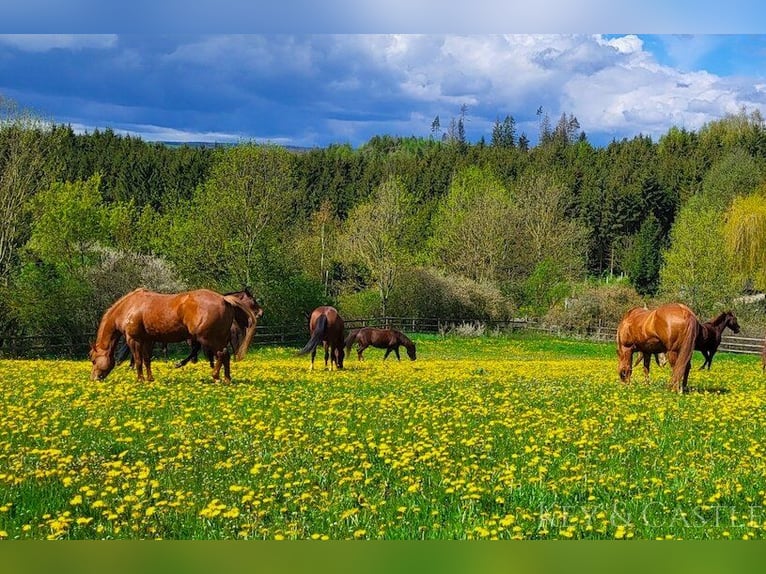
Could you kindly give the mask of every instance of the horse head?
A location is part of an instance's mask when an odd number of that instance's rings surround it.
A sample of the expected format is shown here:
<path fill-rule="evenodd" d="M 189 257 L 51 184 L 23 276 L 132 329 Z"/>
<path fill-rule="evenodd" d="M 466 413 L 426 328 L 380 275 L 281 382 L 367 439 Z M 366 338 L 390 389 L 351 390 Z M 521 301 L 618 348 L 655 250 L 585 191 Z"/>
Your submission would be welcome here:
<path fill-rule="evenodd" d="M 727 310 L 726 315 L 726 321 L 725 326 L 729 327 L 735 334 L 740 332 L 740 326 L 733 312 Z"/>
<path fill-rule="evenodd" d="M 89 358 L 93 365 L 91 373 L 91 380 L 103 380 L 111 371 L 115 365 L 115 361 L 113 353 L 111 353 L 109 349 L 103 349 L 91 343 L 91 348 L 89 352 Z"/>
<path fill-rule="evenodd" d="M 621 382 L 626 383 L 630 382 L 632 374 L 632 351 L 618 346 L 618 372 Z"/>
<path fill-rule="evenodd" d="M 341 347 L 336 347 L 334 353 L 335 353 L 336 365 L 338 369 L 343 369 L 343 363 L 345 354 L 344 351 L 344 346 L 339 346 Z"/>

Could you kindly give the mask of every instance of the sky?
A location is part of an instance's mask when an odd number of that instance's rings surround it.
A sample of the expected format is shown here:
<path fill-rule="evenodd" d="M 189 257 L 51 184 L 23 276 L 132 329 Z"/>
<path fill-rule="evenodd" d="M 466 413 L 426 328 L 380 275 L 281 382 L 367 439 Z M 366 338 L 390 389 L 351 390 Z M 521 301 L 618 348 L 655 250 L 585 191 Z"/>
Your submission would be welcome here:
<path fill-rule="evenodd" d="M 306 147 L 348 144 L 357 147 L 376 135 L 430 137 L 433 120 L 438 115 L 442 131 L 465 110 L 464 123 L 469 141 L 490 140 L 493 123 L 509 114 L 534 145 L 539 135 L 540 107 L 554 124 L 562 114 L 574 115 L 594 146 L 642 134 L 657 139 L 674 126 L 696 131 L 706 123 L 740 111 L 760 109 L 766 116 L 766 34 L 738 33 L 633 34 L 551 33 L 536 34 L 471 31 L 456 33 L 289 33 L 278 30 L 257 34 L 170 32 L 87 33 L 45 34 L 0 33 L 0 96 L 54 123 L 68 124 L 79 133 L 109 128 L 150 141 L 237 143 L 251 141 Z"/>

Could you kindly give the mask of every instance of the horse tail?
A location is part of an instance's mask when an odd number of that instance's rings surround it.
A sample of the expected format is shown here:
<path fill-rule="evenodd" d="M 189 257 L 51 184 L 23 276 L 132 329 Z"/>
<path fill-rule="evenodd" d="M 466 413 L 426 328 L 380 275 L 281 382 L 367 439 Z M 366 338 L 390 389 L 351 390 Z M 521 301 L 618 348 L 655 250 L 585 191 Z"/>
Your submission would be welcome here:
<path fill-rule="evenodd" d="M 299 356 L 310 352 L 317 348 L 324 339 L 327 328 L 327 315 L 321 314 L 318 319 L 316 325 L 309 341 L 298 353 Z"/>
<path fill-rule="evenodd" d="M 239 309 L 246 313 L 250 320 L 245 328 L 245 334 L 240 341 L 238 347 L 235 351 L 235 358 L 240 361 L 247 351 L 256 331 L 258 318 L 248 305 L 239 300 L 236 296 L 228 295 L 224 296 L 225 301 L 235 307 L 235 321 L 236 319 L 236 310 Z"/>
<path fill-rule="evenodd" d="M 346 353 L 350 353 L 353 345 L 356 340 L 358 334 L 361 329 L 355 329 L 351 330 L 349 334 L 345 340 Z"/>
<path fill-rule="evenodd" d="M 691 361 L 692 356 L 700 327 L 700 324 L 695 315 L 690 311 L 684 325 L 684 330 L 681 337 L 676 363 L 673 370 L 673 380 L 678 384 L 682 384 L 684 378 L 686 374 L 686 370 Z"/>

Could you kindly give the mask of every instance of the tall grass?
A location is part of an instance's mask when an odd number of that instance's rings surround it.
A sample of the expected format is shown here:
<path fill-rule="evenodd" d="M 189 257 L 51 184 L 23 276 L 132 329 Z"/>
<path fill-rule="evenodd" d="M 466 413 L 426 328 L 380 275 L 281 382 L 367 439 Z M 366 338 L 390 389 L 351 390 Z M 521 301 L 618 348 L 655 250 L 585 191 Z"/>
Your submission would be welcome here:
<path fill-rule="evenodd" d="M 766 403 L 766 384 L 757 358 L 719 354 L 711 372 L 692 372 L 690 394 L 681 397 L 666 390 L 670 370 L 653 367 L 652 382 L 618 383 L 614 346 L 524 335 L 509 337 L 417 337 L 418 361 L 382 361 L 382 351 L 368 350 L 364 361 L 348 359 L 345 371 L 308 371 L 308 360 L 287 348 L 258 349 L 232 366 L 234 385 L 211 384 L 202 363 L 177 370 L 164 360 L 155 360 L 156 383 L 139 384 L 127 366 L 120 366 L 103 382 L 90 382 L 88 361 L 0 361 L 0 536 L 4 538 L 168 538 L 197 539 L 244 538 L 389 538 L 762 538 L 765 521 L 766 463 L 762 418 Z"/>

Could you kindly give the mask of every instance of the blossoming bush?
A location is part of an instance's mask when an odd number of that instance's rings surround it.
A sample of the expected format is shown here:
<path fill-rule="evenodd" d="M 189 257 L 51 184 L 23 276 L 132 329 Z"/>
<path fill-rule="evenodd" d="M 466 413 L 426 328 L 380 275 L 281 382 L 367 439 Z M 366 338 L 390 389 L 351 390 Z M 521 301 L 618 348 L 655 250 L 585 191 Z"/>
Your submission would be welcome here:
<path fill-rule="evenodd" d="M 618 383 L 614 346 L 525 335 L 509 337 L 417 337 L 418 361 L 382 361 L 382 351 L 369 349 L 360 363 L 352 353 L 343 371 L 308 370 L 309 360 L 289 348 L 259 348 L 232 366 L 234 384 L 211 384 L 203 362 L 174 370 L 171 361 L 155 360 L 155 383 L 139 384 L 125 363 L 102 382 L 89 381 L 90 363 L 81 361 L 0 361 L 0 538 L 107 538 L 255 539 L 447 538 L 762 538 L 766 521 L 766 461 L 762 421 L 766 400 L 766 388 L 757 357 L 719 354 L 711 372 L 692 371 L 690 393 L 681 397 L 666 390 L 670 370 L 654 367 L 651 382 Z"/>

